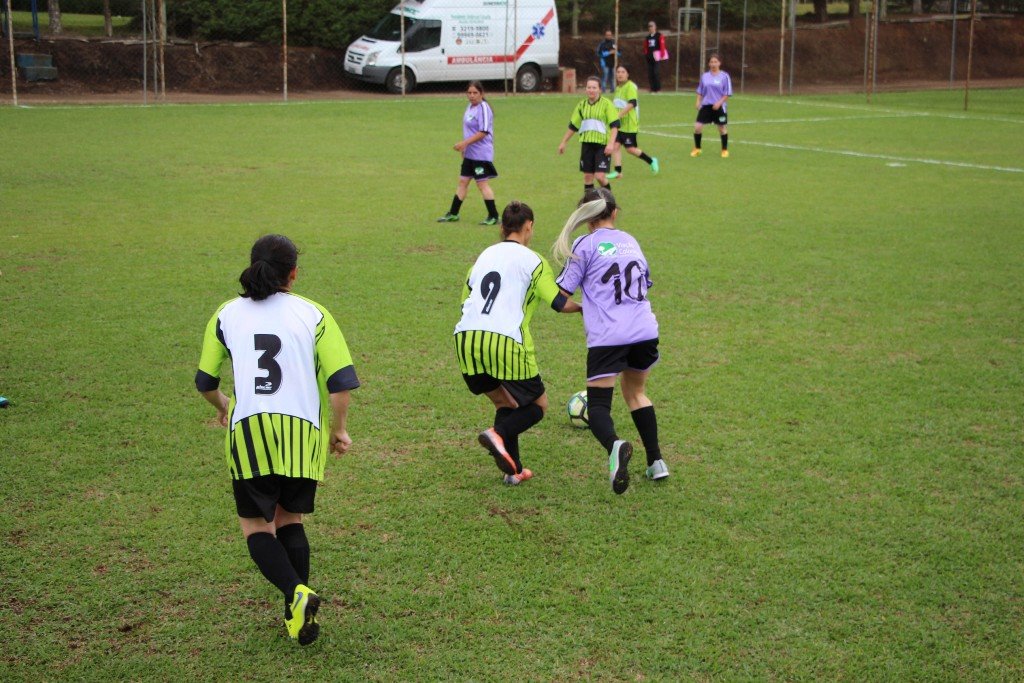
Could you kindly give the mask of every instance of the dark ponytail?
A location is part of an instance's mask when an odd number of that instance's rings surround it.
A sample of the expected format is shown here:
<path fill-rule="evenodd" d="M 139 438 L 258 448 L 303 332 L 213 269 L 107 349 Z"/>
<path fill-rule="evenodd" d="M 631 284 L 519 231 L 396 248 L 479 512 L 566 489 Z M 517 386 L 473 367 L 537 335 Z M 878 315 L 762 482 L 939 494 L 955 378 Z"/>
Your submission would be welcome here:
<path fill-rule="evenodd" d="M 505 207 L 501 218 L 502 236 L 506 238 L 511 234 L 521 232 L 524 227 L 526 222 L 534 220 L 534 215 L 532 209 L 526 204 L 515 199 Z"/>
<path fill-rule="evenodd" d="M 239 281 L 243 289 L 241 296 L 257 301 L 264 300 L 287 287 L 289 274 L 297 265 L 298 250 L 292 241 L 284 235 L 264 235 L 257 240 L 251 250 L 251 265 L 241 273 Z"/>

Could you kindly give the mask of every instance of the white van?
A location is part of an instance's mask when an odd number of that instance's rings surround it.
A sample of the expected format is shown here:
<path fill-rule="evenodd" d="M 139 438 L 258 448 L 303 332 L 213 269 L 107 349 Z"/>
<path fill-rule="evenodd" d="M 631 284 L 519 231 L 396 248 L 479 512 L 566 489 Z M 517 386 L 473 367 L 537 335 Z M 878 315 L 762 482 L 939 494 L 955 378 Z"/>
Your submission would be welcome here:
<path fill-rule="evenodd" d="M 400 25 L 402 13 L 405 18 L 405 92 L 412 91 L 417 83 L 445 81 L 496 80 L 515 77 L 518 91 L 529 92 L 539 90 L 544 79 L 558 77 L 559 28 L 554 0 L 403 0 L 368 33 L 351 44 L 346 51 L 344 66 L 346 72 L 364 81 L 385 84 L 392 93 L 402 92 L 403 79 L 400 43 Z"/>

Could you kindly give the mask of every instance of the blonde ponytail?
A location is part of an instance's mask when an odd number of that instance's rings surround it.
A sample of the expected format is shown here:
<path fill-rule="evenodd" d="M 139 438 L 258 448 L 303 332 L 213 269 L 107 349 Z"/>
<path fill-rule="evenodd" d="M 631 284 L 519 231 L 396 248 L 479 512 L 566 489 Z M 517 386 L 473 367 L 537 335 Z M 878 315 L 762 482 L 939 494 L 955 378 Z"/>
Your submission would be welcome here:
<path fill-rule="evenodd" d="M 611 217 L 617 208 L 616 202 L 610 190 L 603 188 L 587 190 L 577 209 L 571 214 L 552 247 L 552 256 L 559 265 L 563 265 L 572 257 L 572 249 L 571 236 L 580 226 L 589 224 L 594 221 Z"/>

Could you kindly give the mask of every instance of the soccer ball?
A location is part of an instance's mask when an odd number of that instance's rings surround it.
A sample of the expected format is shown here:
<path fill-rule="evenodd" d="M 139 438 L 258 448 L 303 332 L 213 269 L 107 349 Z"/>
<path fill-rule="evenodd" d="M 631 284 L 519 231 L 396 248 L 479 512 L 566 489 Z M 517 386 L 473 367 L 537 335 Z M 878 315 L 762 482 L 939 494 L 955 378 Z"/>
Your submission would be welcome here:
<path fill-rule="evenodd" d="M 587 391 L 583 390 L 578 392 L 571 397 L 567 404 L 567 411 L 570 424 L 574 427 L 584 429 L 589 428 Z"/>

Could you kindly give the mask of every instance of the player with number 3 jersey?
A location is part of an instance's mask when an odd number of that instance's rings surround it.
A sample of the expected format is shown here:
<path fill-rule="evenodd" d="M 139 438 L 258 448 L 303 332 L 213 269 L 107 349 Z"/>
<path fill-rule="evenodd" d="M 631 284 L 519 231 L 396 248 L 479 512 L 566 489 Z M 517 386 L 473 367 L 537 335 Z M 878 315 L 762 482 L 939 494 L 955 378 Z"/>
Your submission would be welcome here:
<path fill-rule="evenodd" d="M 285 597 L 285 623 L 290 636 L 304 646 L 317 639 L 319 598 L 308 586 L 310 549 L 303 525 L 303 513 L 313 513 L 317 484 L 323 477 L 328 452 L 345 453 L 352 443 L 346 429 L 350 391 L 360 386 L 344 337 L 330 313 L 319 304 L 290 292 L 297 275 L 297 248 L 286 236 L 268 235 L 259 239 L 251 249 L 251 264 L 239 277 L 244 294 L 221 305 L 208 323 L 195 384 L 200 393 L 217 409 L 220 425 L 227 427 L 226 458 L 232 481 L 237 512 L 252 560 Z M 231 400 L 219 389 L 221 365 L 230 357 L 235 395 Z"/>
<path fill-rule="evenodd" d="M 609 454 L 609 472 L 613 491 L 621 495 L 629 486 L 628 463 L 632 455 L 632 444 L 618 437 L 611 416 L 611 406 L 616 380 L 621 378 L 621 389 L 647 453 L 648 478 L 656 480 L 668 477 L 667 467 L 661 457 L 654 408 L 646 393 L 646 380 L 651 368 L 658 360 L 658 325 L 647 295 L 652 283 L 647 261 L 636 238 L 614 226 L 619 210 L 611 192 L 603 187 L 586 191 L 577 209 L 569 218 L 554 246 L 554 258 L 565 265 L 556 282 L 566 296 L 582 289 L 583 317 L 587 340 L 587 396 L 590 429 Z M 569 238 L 576 229 L 586 224 L 588 232 L 569 245 Z"/>
<path fill-rule="evenodd" d="M 580 306 L 558 290 L 548 261 L 527 247 L 533 236 L 534 214 L 526 203 L 512 201 L 503 211 L 501 222 L 502 241 L 484 250 L 469 271 L 462 292 L 462 315 L 454 330 L 454 347 L 466 383 L 473 395 L 486 394 L 496 408 L 493 426 L 479 433 L 478 441 L 493 457 L 507 485 L 517 485 L 533 476 L 532 471 L 522 466 L 518 441 L 519 435 L 541 420 L 548 405 L 546 391 L 538 370 L 529 323 L 539 302 L 543 301 L 558 312 L 569 313 L 580 312 Z"/>

